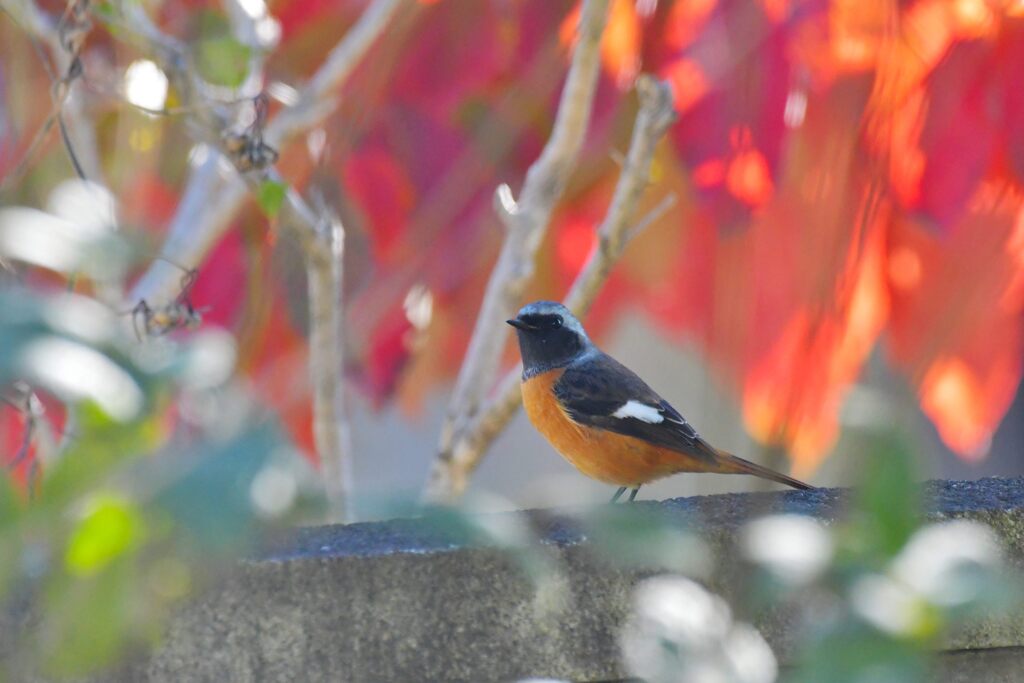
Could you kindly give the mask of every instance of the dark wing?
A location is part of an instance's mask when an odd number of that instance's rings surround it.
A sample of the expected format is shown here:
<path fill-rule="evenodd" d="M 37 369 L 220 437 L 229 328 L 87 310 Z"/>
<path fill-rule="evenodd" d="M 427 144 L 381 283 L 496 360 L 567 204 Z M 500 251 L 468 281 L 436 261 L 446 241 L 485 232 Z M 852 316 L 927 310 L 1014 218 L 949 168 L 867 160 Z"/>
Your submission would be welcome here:
<path fill-rule="evenodd" d="M 579 359 L 569 366 L 555 385 L 554 392 L 571 418 L 578 423 L 642 439 L 684 454 L 716 460 L 719 453 L 700 437 L 692 426 L 667 402 L 634 373 L 616 360 L 603 353 Z"/>

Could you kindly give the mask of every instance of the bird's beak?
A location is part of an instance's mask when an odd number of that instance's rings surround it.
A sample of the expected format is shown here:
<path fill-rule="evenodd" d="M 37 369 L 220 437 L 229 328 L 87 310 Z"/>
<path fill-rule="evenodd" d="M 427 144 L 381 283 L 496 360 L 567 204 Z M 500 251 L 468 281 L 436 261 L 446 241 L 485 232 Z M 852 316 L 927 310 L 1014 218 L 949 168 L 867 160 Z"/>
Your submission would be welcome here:
<path fill-rule="evenodd" d="M 505 321 L 510 325 L 520 330 L 528 330 L 533 329 L 533 327 L 522 321 L 518 319 L 512 319 Z"/>

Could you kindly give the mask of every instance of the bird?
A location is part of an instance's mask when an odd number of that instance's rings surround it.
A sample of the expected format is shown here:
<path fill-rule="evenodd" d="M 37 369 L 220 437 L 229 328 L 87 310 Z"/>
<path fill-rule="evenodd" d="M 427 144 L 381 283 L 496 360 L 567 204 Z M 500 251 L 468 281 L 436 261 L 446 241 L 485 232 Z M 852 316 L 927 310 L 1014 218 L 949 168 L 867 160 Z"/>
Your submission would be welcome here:
<path fill-rule="evenodd" d="M 813 488 L 805 483 L 717 448 L 708 443 L 681 414 L 629 368 L 599 349 L 589 338 L 582 324 L 564 305 L 551 301 L 536 301 L 521 308 L 515 318 L 505 321 L 516 329 L 523 368 L 520 384 L 525 412 L 534 426 L 564 458 L 586 476 L 620 487 L 610 501 L 614 503 L 630 488 L 629 502 L 634 500 L 643 484 L 681 472 L 703 472 L 749 474 L 803 490 Z"/>

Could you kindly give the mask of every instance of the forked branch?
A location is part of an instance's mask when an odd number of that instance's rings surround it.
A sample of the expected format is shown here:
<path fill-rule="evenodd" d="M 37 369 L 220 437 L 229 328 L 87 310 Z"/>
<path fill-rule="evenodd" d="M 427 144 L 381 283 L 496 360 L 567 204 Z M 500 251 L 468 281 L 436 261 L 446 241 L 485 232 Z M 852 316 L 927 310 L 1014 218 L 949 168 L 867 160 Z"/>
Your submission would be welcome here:
<path fill-rule="evenodd" d="M 158 302 L 174 297 L 179 270 L 172 263 L 188 268 L 198 266 L 222 236 L 246 197 L 245 187 L 236 174 L 223 170 L 229 165 L 217 150 L 212 150 L 206 161 L 194 170 L 187 183 L 182 202 L 171 222 L 161 254 L 166 260 L 156 260 L 136 284 L 130 296 L 132 300 L 145 299 Z M 306 84 L 299 87 L 297 100 L 268 122 L 265 131 L 265 137 L 272 146 L 279 147 L 310 128 L 332 111 L 336 103 L 336 94 L 352 72 L 398 12 L 413 5 L 412 0 L 374 0 L 336 46 Z M 165 41 L 160 38 L 153 41 L 158 44 Z"/>
<path fill-rule="evenodd" d="M 636 85 L 640 106 L 626 160 L 608 211 L 597 231 L 597 241 L 587 261 L 568 292 L 565 303 L 575 315 L 582 317 L 589 309 L 613 267 L 631 238 L 667 210 L 675 200 L 672 196 L 666 198 L 638 223 L 632 222 L 640 200 L 649 183 L 650 170 L 656 146 L 676 118 L 670 85 L 642 75 Z M 449 502 L 459 497 L 464 491 L 473 472 L 491 443 L 505 427 L 521 404 L 519 381 L 521 367 L 517 366 L 500 380 L 492 398 L 483 408 L 462 418 L 463 428 L 451 435 L 451 443 L 438 455 L 425 491 L 425 498 L 432 502 Z M 498 339 L 499 351 L 505 339 L 504 326 L 498 321 L 486 332 Z"/>
<path fill-rule="evenodd" d="M 495 198 L 495 206 L 506 228 L 506 236 L 499 257 L 491 275 L 442 429 L 437 463 L 429 485 L 430 490 L 444 491 L 453 488 L 447 484 L 448 464 L 460 459 L 455 450 L 464 440 L 478 418 L 482 404 L 498 373 L 501 354 L 506 340 L 503 321 L 515 310 L 534 271 L 536 251 L 544 236 L 555 204 L 561 196 L 576 163 L 589 124 L 600 67 L 600 44 L 608 16 L 609 0 L 584 0 L 578 27 L 578 37 L 550 137 L 541 154 L 528 170 L 519 200 L 515 200 L 508 186 L 499 186 Z"/>
<path fill-rule="evenodd" d="M 134 287 L 129 300 L 148 300 L 158 305 L 175 291 L 178 268 L 198 266 L 218 241 L 246 195 L 246 187 L 257 190 L 261 182 L 254 174 L 231 172 L 225 145 L 227 126 L 216 103 L 207 98 L 204 86 L 189 68 L 187 54 L 174 39 L 162 34 L 138 6 L 128 9 L 127 21 L 133 37 L 144 44 L 187 100 L 191 127 L 199 140 L 208 144 L 208 158 L 195 170 L 186 187 L 177 213 L 172 223 L 161 255 Z M 310 317 L 309 370 L 314 406 L 314 439 L 322 467 L 332 520 L 349 518 L 349 450 L 342 362 L 343 354 L 341 253 L 345 233 L 337 217 L 313 210 L 293 188 L 288 190 L 281 216 L 281 225 L 293 232 L 303 249 L 307 268 Z M 320 119 L 332 109 L 337 90 L 401 7 L 412 0 L 374 0 L 309 81 L 299 89 L 299 99 L 258 132 L 277 146 Z M 280 183 L 271 158 L 262 167 L 261 177 Z"/>

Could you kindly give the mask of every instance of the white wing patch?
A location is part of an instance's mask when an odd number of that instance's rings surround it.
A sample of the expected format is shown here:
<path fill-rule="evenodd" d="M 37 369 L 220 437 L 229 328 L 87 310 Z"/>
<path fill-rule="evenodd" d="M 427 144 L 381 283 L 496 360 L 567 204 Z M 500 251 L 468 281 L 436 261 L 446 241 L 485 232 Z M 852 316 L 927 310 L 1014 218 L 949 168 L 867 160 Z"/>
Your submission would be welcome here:
<path fill-rule="evenodd" d="M 612 416 L 620 419 L 633 418 L 647 423 L 654 424 L 660 423 L 664 421 L 664 417 L 660 412 L 659 408 L 644 404 L 635 400 L 629 400 L 615 411 Z"/>

